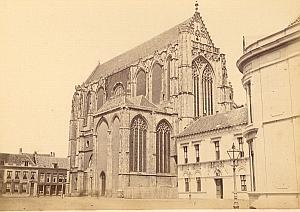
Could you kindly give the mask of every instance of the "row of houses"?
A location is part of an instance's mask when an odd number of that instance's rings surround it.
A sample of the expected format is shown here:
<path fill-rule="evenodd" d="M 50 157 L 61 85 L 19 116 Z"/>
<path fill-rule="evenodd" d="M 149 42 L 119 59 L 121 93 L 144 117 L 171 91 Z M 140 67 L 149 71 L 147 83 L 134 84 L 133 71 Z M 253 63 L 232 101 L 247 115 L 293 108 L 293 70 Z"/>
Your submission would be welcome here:
<path fill-rule="evenodd" d="M 23 153 L 21 147 L 19 153 L 19 154 L 0 153 L 0 196 L 54 196 L 61 195 L 66 193 L 67 176 L 68 162 L 67 158 L 56 158 L 54 151 L 49 154 L 39 154 L 35 151 L 33 154 Z"/>

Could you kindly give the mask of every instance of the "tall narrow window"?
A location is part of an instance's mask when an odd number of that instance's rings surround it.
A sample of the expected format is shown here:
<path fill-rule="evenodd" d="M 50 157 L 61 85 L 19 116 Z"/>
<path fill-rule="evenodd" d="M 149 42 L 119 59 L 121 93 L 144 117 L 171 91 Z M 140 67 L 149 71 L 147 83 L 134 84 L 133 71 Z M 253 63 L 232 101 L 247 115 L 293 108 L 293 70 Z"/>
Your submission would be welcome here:
<path fill-rule="evenodd" d="M 160 103 L 160 99 L 162 91 L 162 72 L 163 74 L 162 67 L 157 63 L 156 62 L 153 66 L 152 71 L 152 102 L 156 104 L 158 104 Z"/>
<path fill-rule="evenodd" d="M 219 141 L 216 141 L 214 142 L 215 146 L 215 150 L 216 160 L 220 160 L 220 152 Z"/>
<path fill-rule="evenodd" d="M 252 108 L 252 94 L 251 87 L 251 83 L 250 80 L 247 84 L 247 93 L 248 101 L 249 117 L 249 122 L 252 123 L 253 123 L 253 119 Z"/>
<path fill-rule="evenodd" d="M 87 117 L 90 110 L 91 104 L 91 96 L 90 92 L 88 92 L 85 99 L 85 103 L 84 114 L 84 125 L 88 124 L 87 123 L 87 118 L 89 117 Z"/>
<path fill-rule="evenodd" d="M 142 116 L 138 115 L 133 119 L 130 130 L 130 141 L 129 152 L 130 160 L 129 167 L 130 171 L 135 172 L 146 172 L 146 141 L 147 125 L 145 120 Z"/>
<path fill-rule="evenodd" d="M 7 179 L 11 179 L 12 175 L 12 171 L 7 171 Z"/>
<path fill-rule="evenodd" d="M 254 162 L 255 162 L 253 145 L 253 141 L 252 139 L 248 141 L 247 141 L 249 145 L 249 149 L 250 165 L 251 181 L 251 185 L 252 191 L 256 191 L 256 186 L 255 171 L 255 167 Z"/>
<path fill-rule="evenodd" d="M 27 174 L 28 172 L 27 171 L 23 171 L 23 179 L 27 179 Z"/>
<path fill-rule="evenodd" d="M 199 105 L 199 78 L 198 74 L 194 73 L 194 78 L 193 82 L 194 86 L 194 115 L 195 117 L 199 117 L 200 116 Z"/>
<path fill-rule="evenodd" d="M 146 96 L 146 74 L 143 70 L 139 70 L 138 74 L 137 75 L 136 92 L 136 96 L 142 95 Z"/>
<path fill-rule="evenodd" d="M 101 89 L 100 87 L 97 93 L 97 109 L 101 109 L 99 108 L 103 105 L 104 101 L 104 90 L 101 86 Z"/>
<path fill-rule="evenodd" d="M 200 177 L 196 177 L 197 189 L 198 192 L 202 191 L 201 190 L 201 178 Z"/>
<path fill-rule="evenodd" d="M 195 150 L 196 162 L 200 162 L 199 148 L 199 144 L 196 144 L 195 146 Z"/>
<path fill-rule="evenodd" d="M 159 173 L 169 173 L 170 171 L 170 131 L 171 133 L 170 124 L 166 121 L 164 120 L 160 122 L 159 123 L 156 130 L 156 172 Z"/>
<path fill-rule="evenodd" d="M 243 138 L 241 137 L 239 137 L 237 138 L 239 145 L 240 157 L 243 158 L 244 157 L 243 142 Z"/>
<path fill-rule="evenodd" d="M 247 191 L 246 178 L 246 176 L 244 175 L 240 175 L 241 185 L 241 191 Z"/>
<path fill-rule="evenodd" d="M 19 179 L 20 171 L 16 171 L 15 174 L 15 179 L 18 180 Z"/>
<path fill-rule="evenodd" d="M 213 72 L 210 66 L 206 66 L 203 72 L 202 79 L 202 87 L 203 105 L 203 115 L 212 115 L 213 113 Z"/>
<path fill-rule="evenodd" d="M 168 57 L 167 62 L 166 82 L 166 92 L 167 100 L 171 99 L 170 98 L 170 80 L 171 64 L 171 57 Z"/>
<path fill-rule="evenodd" d="M 188 157 L 187 150 L 188 152 L 187 147 L 188 146 L 185 146 L 183 147 L 184 153 L 184 163 L 188 163 Z"/>
<path fill-rule="evenodd" d="M 187 178 L 185 178 L 185 192 L 189 192 L 189 179 Z"/>

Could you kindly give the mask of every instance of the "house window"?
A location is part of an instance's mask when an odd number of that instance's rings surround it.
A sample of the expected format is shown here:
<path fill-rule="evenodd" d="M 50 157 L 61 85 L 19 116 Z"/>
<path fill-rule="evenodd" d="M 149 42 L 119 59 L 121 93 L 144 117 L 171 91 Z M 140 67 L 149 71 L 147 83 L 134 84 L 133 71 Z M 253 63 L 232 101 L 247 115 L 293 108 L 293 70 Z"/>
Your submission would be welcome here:
<path fill-rule="evenodd" d="M 27 176 L 28 172 L 27 171 L 23 171 L 23 179 L 27 179 Z"/>
<path fill-rule="evenodd" d="M 199 144 L 196 144 L 195 146 L 195 150 L 196 162 L 200 162 L 199 149 Z"/>
<path fill-rule="evenodd" d="M 189 192 L 189 179 L 187 178 L 185 178 L 185 192 Z"/>
<path fill-rule="evenodd" d="M 53 183 L 57 183 L 57 174 L 53 174 L 53 179 L 52 177 Z"/>
<path fill-rule="evenodd" d="M 156 129 L 156 172 L 159 173 L 169 173 L 170 171 L 170 134 L 171 130 L 170 125 L 166 120 L 159 122 Z"/>
<path fill-rule="evenodd" d="M 46 182 L 49 183 L 50 183 L 51 179 L 51 174 L 49 173 L 47 173 L 46 178 Z"/>
<path fill-rule="evenodd" d="M 241 185 L 241 191 L 247 191 L 246 178 L 246 176 L 244 175 L 240 175 Z"/>
<path fill-rule="evenodd" d="M 63 181 L 63 174 L 59 174 L 59 183 L 62 183 Z"/>
<path fill-rule="evenodd" d="M 7 179 L 11 179 L 12 175 L 12 171 L 7 171 Z"/>
<path fill-rule="evenodd" d="M 216 141 L 214 142 L 215 146 L 215 150 L 216 160 L 220 160 L 220 152 L 219 141 Z"/>
<path fill-rule="evenodd" d="M 0 162 L 0 165 L 4 165 L 4 161 L 2 159 Z"/>
<path fill-rule="evenodd" d="M 56 163 L 51 164 L 53 165 L 53 168 L 58 168 L 58 164 Z"/>
<path fill-rule="evenodd" d="M 200 177 L 196 177 L 197 189 L 198 192 L 201 191 L 201 178 Z"/>
<path fill-rule="evenodd" d="M 243 142 L 243 138 L 241 137 L 239 137 L 237 138 L 239 145 L 240 157 L 243 158 L 244 157 Z"/>
<path fill-rule="evenodd" d="M 31 179 L 34 180 L 35 178 L 35 172 L 31 172 Z"/>
<path fill-rule="evenodd" d="M 22 193 L 25 193 L 27 190 L 27 185 L 28 184 L 24 183 L 22 185 Z"/>
<path fill-rule="evenodd" d="M 11 183 L 6 183 L 6 192 L 10 192 L 11 190 Z"/>
<path fill-rule="evenodd" d="M 20 171 L 16 171 L 15 174 L 15 179 L 18 180 L 20 175 Z"/>
<path fill-rule="evenodd" d="M 25 166 L 29 166 L 29 162 L 27 161 L 25 161 L 24 164 Z"/>
<path fill-rule="evenodd" d="M 146 143 L 147 125 L 145 120 L 142 116 L 138 115 L 133 120 L 131 124 L 130 133 L 129 157 L 130 161 L 129 162 L 129 170 L 135 172 L 146 172 Z"/>
<path fill-rule="evenodd" d="M 188 163 L 188 157 L 187 150 L 188 152 L 187 146 L 185 146 L 183 147 L 184 153 L 184 163 Z"/>
<path fill-rule="evenodd" d="M 19 183 L 15 183 L 14 186 L 14 192 L 19 192 Z"/>
<path fill-rule="evenodd" d="M 40 182 L 44 182 L 45 180 L 45 175 L 46 174 L 42 173 L 40 175 Z"/>

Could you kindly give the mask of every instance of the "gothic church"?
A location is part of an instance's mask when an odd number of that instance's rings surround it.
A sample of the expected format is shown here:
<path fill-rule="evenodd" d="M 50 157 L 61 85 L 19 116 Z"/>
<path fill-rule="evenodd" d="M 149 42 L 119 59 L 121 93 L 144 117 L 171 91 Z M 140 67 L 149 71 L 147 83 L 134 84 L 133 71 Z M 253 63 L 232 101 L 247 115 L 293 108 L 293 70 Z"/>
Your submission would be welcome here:
<path fill-rule="evenodd" d="M 75 87 L 72 103 L 69 144 L 70 176 L 69 191 L 71 195 L 92 195 L 112 197 L 137 198 L 177 198 L 177 154 L 175 136 L 182 132 L 184 128 L 199 117 L 208 116 L 229 111 L 234 108 L 232 86 L 227 80 L 227 73 L 225 56 L 214 44 L 196 7 L 196 12 L 187 20 L 144 43 L 102 64 L 99 64 L 84 83 Z"/>

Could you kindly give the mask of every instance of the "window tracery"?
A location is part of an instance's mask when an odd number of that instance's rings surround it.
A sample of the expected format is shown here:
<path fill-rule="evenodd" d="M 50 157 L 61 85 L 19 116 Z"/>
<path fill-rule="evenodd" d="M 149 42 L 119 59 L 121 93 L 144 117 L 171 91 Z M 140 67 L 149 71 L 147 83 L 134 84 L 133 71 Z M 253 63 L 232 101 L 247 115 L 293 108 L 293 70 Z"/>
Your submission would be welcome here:
<path fill-rule="evenodd" d="M 140 115 L 137 115 L 133 120 L 130 129 L 130 134 L 129 157 L 130 161 L 129 162 L 129 170 L 132 172 L 146 172 L 146 140 L 147 128 L 147 124 L 144 118 Z"/>

